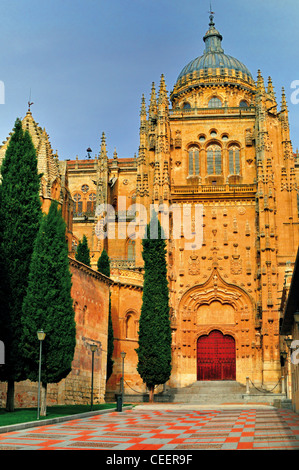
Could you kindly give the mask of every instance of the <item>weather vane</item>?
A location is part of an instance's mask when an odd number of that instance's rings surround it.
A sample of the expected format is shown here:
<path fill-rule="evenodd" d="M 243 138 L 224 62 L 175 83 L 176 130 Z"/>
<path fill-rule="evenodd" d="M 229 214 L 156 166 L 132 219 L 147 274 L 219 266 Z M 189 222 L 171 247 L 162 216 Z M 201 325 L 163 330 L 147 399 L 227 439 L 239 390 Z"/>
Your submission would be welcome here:
<path fill-rule="evenodd" d="M 31 88 L 30 90 L 30 94 L 28 104 L 28 111 L 30 111 L 30 107 L 35 103 L 31 102 Z"/>

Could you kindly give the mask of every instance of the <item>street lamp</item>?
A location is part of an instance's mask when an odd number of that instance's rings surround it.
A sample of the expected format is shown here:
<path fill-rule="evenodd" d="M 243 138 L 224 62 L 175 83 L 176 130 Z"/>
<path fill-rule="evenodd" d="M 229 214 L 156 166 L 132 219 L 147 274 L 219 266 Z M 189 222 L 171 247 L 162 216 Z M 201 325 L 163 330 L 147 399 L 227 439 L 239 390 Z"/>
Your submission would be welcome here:
<path fill-rule="evenodd" d="M 94 354 L 95 352 L 98 348 L 96 344 L 91 344 L 90 347 L 92 354 L 92 368 L 91 385 L 91 411 L 93 407 L 93 384 L 94 366 Z"/>
<path fill-rule="evenodd" d="M 44 340 L 46 335 L 43 330 L 39 330 L 37 333 L 37 336 L 40 343 L 39 362 L 39 367 L 38 386 L 38 398 L 37 415 L 37 419 L 39 419 L 40 407 L 40 392 L 41 374 L 41 366 L 42 348 L 42 341 Z"/>
<path fill-rule="evenodd" d="M 121 390 L 122 399 L 122 403 L 123 403 L 124 395 L 124 361 L 126 354 L 125 352 L 121 352 L 122 362 L 122 382 L 121 380 L 122 385 Z"/>

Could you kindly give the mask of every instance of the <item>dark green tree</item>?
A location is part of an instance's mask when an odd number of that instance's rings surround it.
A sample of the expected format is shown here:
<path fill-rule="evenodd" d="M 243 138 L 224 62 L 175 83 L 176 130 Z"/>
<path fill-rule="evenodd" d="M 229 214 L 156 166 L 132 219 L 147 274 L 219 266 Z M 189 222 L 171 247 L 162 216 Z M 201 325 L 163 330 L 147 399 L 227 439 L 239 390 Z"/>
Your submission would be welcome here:
<path fill-rule="evenodd" d="M 1 340 L 5 343 L 5 365 L 0 368 L 0 380 L 8 382 L 6 410 L 14 411 L 14 385 L 16 381 L 25 379 L 23 365 L 23 352 L 20 345 L 21 328 L 21 315 L 23 300 L 27 289 L 29 268 L 35 239 L 38 231 L 41 217 L 41 205 L 39 193 L 40 187 L 40 175 L 38 175 L 37 158 L 36 152 L 29 132 L 23 130 L 21 120 L 17 118 L 1 167 L 0 202 L 0 275 L 1 290 L 0 329 Z"/>
<path fill-rule="evenodd" d="M 146 236 L 142 241 L 143 249 L 142 255 L 144 260 L 144 278 L 142 304 L 139 326 L 139 346 L 136 350 L 138 357 L 138 362 L 137 369 L 141 377 L 148 387 L 150 395 L 149 398 L 151 402 L 154 400 L 154 389 L 156 385 L 163 384 L 170 378 L 171 370 L 171 333 L 169 309 L 169 294 L 167 278 L 166 253 L 166 243 L 164 237 L 162 228 L 155 212 L 150 222 L 147 227 Z M 156 227 L 156 231 L 152 231 L 151 227 Z"/>
<path fill-rule="evenodd" d="M 83 263 L 88 266 L 90 266 L 90 252 L 86 235 L 83 235 L 82 242 L 80 239 L 79 242 L 75 256 L 76 260 L 77 260 L 82 263 Z"/>
<path fill-rule="evenodd" d="M 114 361 L 112 359 L 114 347 L 114 337 L 112 320 L 111 311 L 111 294 L 109 291 L 109 306 L 108 329 L 108 333 L 107 356 L 107 371 L 106 380 L 108 380 L 112 374 Z M 98 271 L 108 277 L 110 277 L 110 261 L 107 253 L 104 248 L 98 260 L 97 267 Z"/>
<path fill-rule="evenodd" d="M 28 379 L 34 381 L 38 380 L 39 346 L 37 338 L 37 331 L 41 329 L 47 334 L 42 345 L 42 372 L 41 376 L 42 388 L 41 415 L 46 415 L 46 397 L 47 383 L 57 383 L 70 373 L 76 342 L 76 328 L 71 291 L 71 275 L 69 267 L 68 250 L 65 237 L 66 225 L 57 202 L 52 201 L 48 214 L 43 215 L 39 231 L 35 241 L 29 275 L 27 294 L 24 300 L 22 316 L 23 336 L 22 344 L 25 360 L 25 369 Z"/>

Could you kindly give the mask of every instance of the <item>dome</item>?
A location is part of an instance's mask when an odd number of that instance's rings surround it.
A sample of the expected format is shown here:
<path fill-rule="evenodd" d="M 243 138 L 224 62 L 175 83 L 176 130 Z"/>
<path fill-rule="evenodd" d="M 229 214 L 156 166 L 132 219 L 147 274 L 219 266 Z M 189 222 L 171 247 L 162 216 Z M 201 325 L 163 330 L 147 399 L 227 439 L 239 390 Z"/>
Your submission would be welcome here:
<path fill-rule="evenodd" d="M 202 77 L 201 70 L 205 77 L 213 76 L 219 73 L 222 74 L 226 73 L 229 78 L 229 76 L 240 77 L 243 81 L 252 85 L 254 82 L 252 75 L 246 66 L 241 62 L 235 58 L 224 53 L 221 43 L 222 39 L 222 36 L 215 27 L 215 24 L 213 20 L 213 14 L 210 17 L 209 29 L 203 39 L 205 43 L 205 49 L 203 55 L 193 60 L 184 67 L 178 77 L 177 81 L 177 85 L 179 85 L 189 78 L 189 74 L 193 74 L 193 76 Z"/>
<path fill-rule="evenodd" d="M 185 66 L 178 77 L 177 81 L 181 80 L 185 76 L 191 73 L 202 70 L 217 69 L 226 68 L 224 69 L 239 71 L 246 75 L 252 79 L 253 78 L 247 67 L 241 62 L 237 59 L 223 53 L 217 52 L 209 52 L 193 60 Z"/>

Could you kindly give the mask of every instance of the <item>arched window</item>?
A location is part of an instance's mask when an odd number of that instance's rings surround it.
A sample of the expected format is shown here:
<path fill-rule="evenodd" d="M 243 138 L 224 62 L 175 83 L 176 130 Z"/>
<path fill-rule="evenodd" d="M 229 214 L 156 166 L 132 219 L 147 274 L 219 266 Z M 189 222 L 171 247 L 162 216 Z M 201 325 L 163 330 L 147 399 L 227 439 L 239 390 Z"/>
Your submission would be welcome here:
<path fill-rule="evenodd" d="M 244 100 L 242 100 L 239 105 L 239 107 L 248 107 L 248 103 Z"/>
<path fill-rule="evenodd" d="M 82 205 L 82 198 L 80 194 L 79 193 L 75 193 L 73 196 L 74 204 L 74 215 L 81 215 L 82 213 L 83 208 Z"/>
<path fill-rule="evenodd" d="M 221 148 L 220 146 L 216 144 L 211 144 L 207 149 L 207 174 L 214 175 L 218 175 L 222 173 L 222 163 Z"/>
<path fill-rule="evenodd" d="M 183 109 L 190 109 L 191 107 L 189 103 L 187 102 L 186 101 L 183 105 Z"/>
<path fill-rule="evenodd" d="M 132 261 L 135 260 L 135 240 L 129 239 L 127 245 L 127 259 Z"/>
<path fill-rule="evenodd" d="M 239 147 L 235 146 L 231 146 L 229 149 L 229 173 L 232 174 L 236 175 L 240 174 L 240 151 Z"/>
<path fill-rule="evenodd" d="M 189 176 L 198 175 L 199 175 L 199 148 L 194 146 L 189 149 Z"/>
<path fill-rule="evenodd" d="M 94 214 L 96 205 L 96 193 L 90 193 L 88 197 L 87 206 L 87 212 Z"/>
<path fill-rule="evenodd" d="M 127 314 L 125 320 L 125 330 L 126 338 L 131 338 L 131 339 L 136 337 L 136 332 L 135 323 L 134 314 L 130 312 L 130 313 Z"/>
<path fill-rule="evenodd" d="M 222 103 L 220 99 L 216 97 L 212 97 L 209 102 L 208 105 L 209 108 L 220 108 L 222 107 Z"/>

